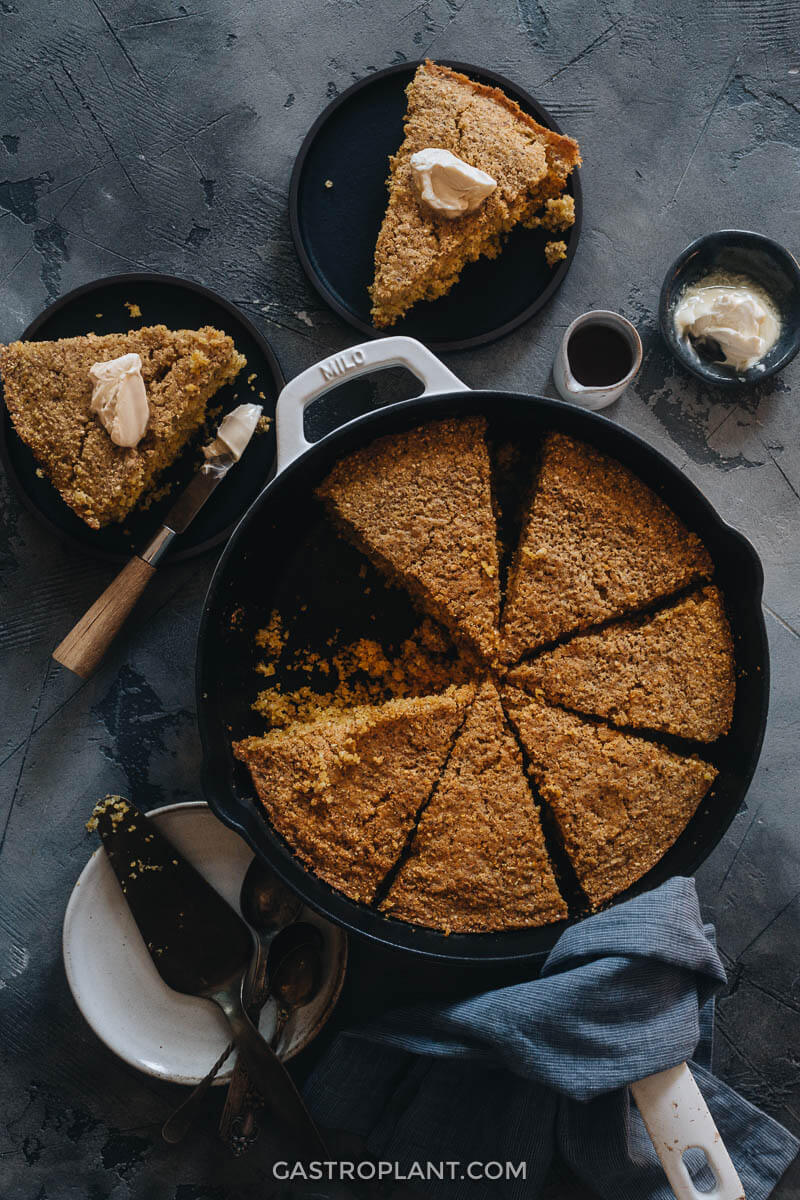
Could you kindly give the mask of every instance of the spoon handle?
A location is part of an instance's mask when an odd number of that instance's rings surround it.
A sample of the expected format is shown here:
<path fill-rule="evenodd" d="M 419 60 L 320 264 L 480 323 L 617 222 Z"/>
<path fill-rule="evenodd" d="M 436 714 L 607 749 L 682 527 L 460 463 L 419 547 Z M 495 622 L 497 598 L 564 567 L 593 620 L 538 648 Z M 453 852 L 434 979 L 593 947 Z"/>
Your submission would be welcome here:
<path fill-rule="evenodd" d="M 327 1161 L 328 1154 L 324 1141 L 289 1073 L 248 1017 L 241 1000 L 241 980 L 208 996 L 217 1003 L 227 1018 L 240 1056 L 246 1061 L 249 1076 L 260 1092 L 274 1124 L 293 1134 L 300 1157 L 307 1161 Z"/>
<path fill-rule="evenodd" d="M 203 1079 L 195 1087 L 184 1102 L 169 1116 L 162 1127 L 162 1139 L 169 1144 L 176 1144 L 183 1140 L 201 1109 L 203 1101 L 220 1070 L 234 1049 L 234 1045 L 231 1041 Z M 266 983 L 267 952 L 264 945 L 259 944 L 245 983 L 245 1004 L 255 1018 L 268 997 L 268 987 Z M 238 1060 L 233 1072 L 243 1073 Z M 268 1029 L 268 1041 L 274 1036 L 272 1029 Z"/>
<path fill-rule="evenodd" d="M 169 1144 L 177 1144 L 183 1139 L 191 1126 L 204 1100 L 218 1073 L 233 1050 L 235 1046 L 230 1042 L 201 1082 L 197 1084 L 188 1097 L 167 1119 L 162 1126 L 162 1139 Z"/>
<path fill-rule="evenodd" d="M 263 1106 L 263 1102 L 251 1082 L 243 1059 L 239 1056 L 233 1071 L 219 1125 L 220 1136 L 236 1155 L 243 1153 L 257 1138 L 259 1131 L 255 1113 Z M 254 1015 L 271 999 L 267 973 L 268 954 L 260 949 L 248 980 L 245 999 L 248 1011 Z M 266 1032 L 266 1039 L 272 1044 L 275 1032 L 274 1027 Z M 277 1006 L 273 1003 L 274 1014 L 272 1022 L 277 1023 Z"/>

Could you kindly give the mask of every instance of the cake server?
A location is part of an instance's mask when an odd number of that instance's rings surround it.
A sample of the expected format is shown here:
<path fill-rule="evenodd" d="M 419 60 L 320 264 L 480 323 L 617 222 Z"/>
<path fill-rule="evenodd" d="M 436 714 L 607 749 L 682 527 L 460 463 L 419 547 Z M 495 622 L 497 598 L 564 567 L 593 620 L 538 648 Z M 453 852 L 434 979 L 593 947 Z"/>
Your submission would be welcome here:
<path fill-rule="evenodd" d="M 319 1161 L 329 1158 L 323 1140 L 288 1072 L 249 1019 L 242 1004 L 242 986 L 255 948 L 249 927 L 134 804 L 120 797 L 109 797 L 95 809 L 98 833 L 157 972 L 168 986 L 181 993 L 214 1001 L 228 1020 L 236 1046 L 277 1127 L 286 1130 L 301 1156 Z"/>
<path fill-rule="evenodd" d="M 134 555 L 53 652 L 52 658 L 82 678 L 88 679 L 94 672 L 155 574 L 157 567 L 175 538 L 186 530 L 211 495 L 239 459 L 249 441 L 262 410 L 260 405 L 244 404 L 225 417 L 214 439 L 205 450 L 206 459 L 170 510 L 158 530 L 141 553 Z"/>

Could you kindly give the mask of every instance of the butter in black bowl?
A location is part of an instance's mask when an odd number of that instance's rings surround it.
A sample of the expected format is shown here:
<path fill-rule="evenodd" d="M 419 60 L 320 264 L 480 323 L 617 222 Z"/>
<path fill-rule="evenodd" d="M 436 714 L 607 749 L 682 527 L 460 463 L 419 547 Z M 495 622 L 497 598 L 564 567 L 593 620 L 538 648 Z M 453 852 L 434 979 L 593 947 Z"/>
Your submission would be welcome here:
<path fill-rule="evenodd" d="M 668 346 L 681 365 L 708 384 L 730 391 L 748 389 L 783 369 L 800 350 L 800 267 L 791 253 L 774 240 L 752 231 L 724 230 L 700 237 L 683 251 L 668 270 L 660 295 L 659 316 L 661 331 Z"/>

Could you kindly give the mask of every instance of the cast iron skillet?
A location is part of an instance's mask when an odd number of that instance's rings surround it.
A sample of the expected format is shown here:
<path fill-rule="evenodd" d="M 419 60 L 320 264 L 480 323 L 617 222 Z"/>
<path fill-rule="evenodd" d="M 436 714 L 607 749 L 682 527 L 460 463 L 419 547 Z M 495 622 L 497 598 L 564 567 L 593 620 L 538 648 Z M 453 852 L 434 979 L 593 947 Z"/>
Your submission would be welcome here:
<path fill-rule="evenodd" d="M 691 875 L 717 844 L 740 807 L 759 757 L 768 706 L 768 649 L 760 601 L 763 579 L 761 564 L 749 541 L 723 522 L 703 495 L 674 465 L 640 438 L 601 416 L 555 400 L 506 392 L 470 391 L 419 343 L 401 336 L 363 344 L 312 367 L 285 387 L 277 403 L 278 472 L 242 519 L 220 559 L 206 598 L 198 639 L 197 697 L 207 799 L 216 815 L 236 830 L 302 899 L 333 922 L 388 946 L 443 960 L 498 964 L 537 959 L 551 948 L 566 925 L 483 934 L 444 934 L 390 919 L 348 899 L 305 869 L 264 818 L 245 767 L 234 759 L 230 747 L 232 738 L 263 731 L 265 721 L 250 709 L 255 695 L 268 682 L 255 673 L 254 633 L 265 624 L 273 607 L 297 620 L 297 642 L 324 645 L 327 636 L 341 629 L 344 639 L 363 636 L 365 629 L 390 628 L 399 640 L 416 623 L 407 601 L 398 589 L 382 588 L 376 573 L 358 576 L 364 560 L 334 534 L 312 492 L 338 458 L 382 435 L 405 430 L 429 419 L 479 414 L 533 453 L 544 431 L 559 430 L 586 441 L 623 462 L 658 493 L 705 543 L 715 564 L 717 580 L 724 592 L 735 644 L 738 683 L 733 725 L 727 737 L 699 751 L 719 768 L 719 777 L 681 837 L 650 872 L 615 900 L 620 902 L 677 874 Z M 398 364 L 407 367 L 427 384 L 424 394 L 355 419 L 311 446 L 304 438 L 302 412 L 307 404 L 345 378 Z"/>

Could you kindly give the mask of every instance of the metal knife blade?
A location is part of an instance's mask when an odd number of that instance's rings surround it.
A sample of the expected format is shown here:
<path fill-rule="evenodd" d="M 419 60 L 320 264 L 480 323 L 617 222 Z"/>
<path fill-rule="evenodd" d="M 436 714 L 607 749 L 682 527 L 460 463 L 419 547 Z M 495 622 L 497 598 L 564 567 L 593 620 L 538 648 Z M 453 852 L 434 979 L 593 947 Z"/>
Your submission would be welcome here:
<path fill-rule="evenodd" d="M 207 459 L 201 466 L 191 481 L 180 495 L 163 521 L 164 526 L 177 534 L 184 532 L 209 497 L 237 460 L 231 454 L 220 454 Z"/>
<path fill-rule="evenodd" d="M 133 803 L 121 797 L 108 797 L 94 809 L 98 833 L 153 962 L 164 982 L 176 991 L 199 996 L 213 991 L 249 963 L 253 952 L 252 936 L 244 921 Z"/>

